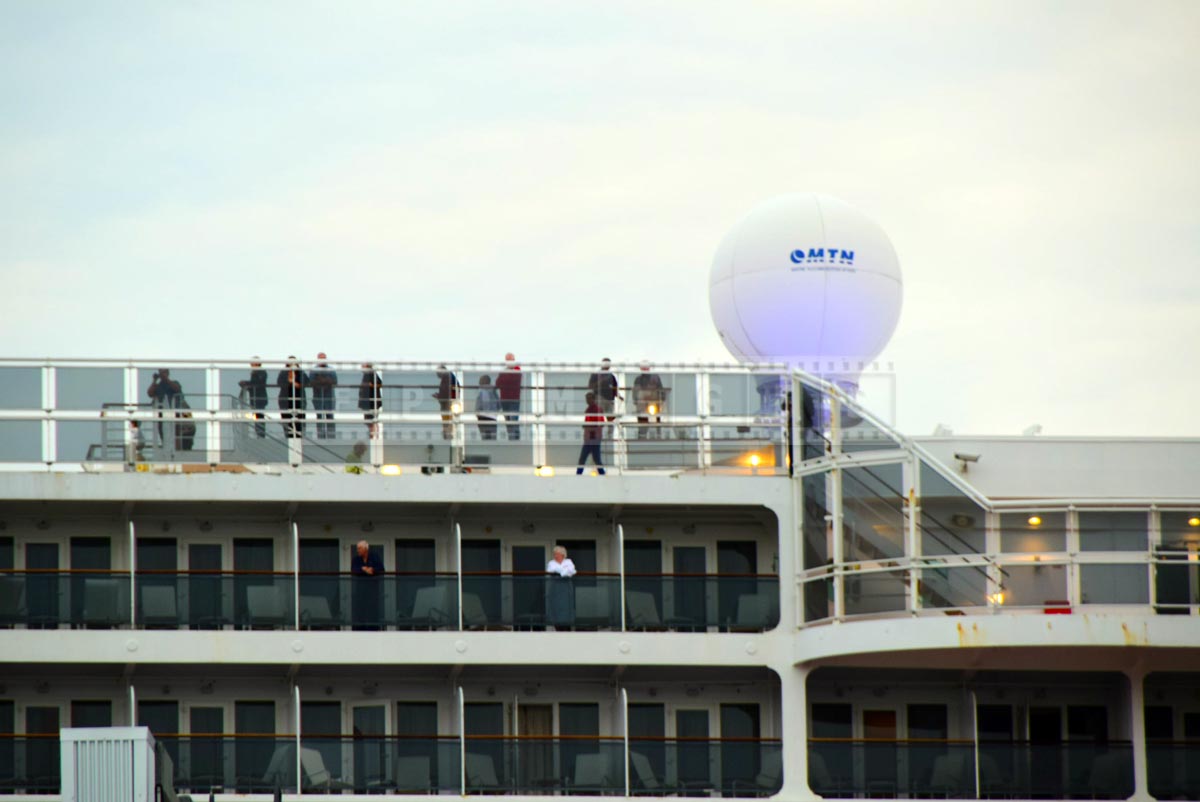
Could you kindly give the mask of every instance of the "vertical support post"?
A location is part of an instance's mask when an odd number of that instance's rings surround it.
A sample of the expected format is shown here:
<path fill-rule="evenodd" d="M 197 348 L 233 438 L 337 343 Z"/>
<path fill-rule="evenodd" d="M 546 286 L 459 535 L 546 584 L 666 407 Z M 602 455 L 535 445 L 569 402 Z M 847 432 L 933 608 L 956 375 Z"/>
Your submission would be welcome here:
<path fill-rule="evenodd" d="M 291 520 L 292 540 L 293 587 L 294 625 L 295 630 L 299 631 L 300 627 L 300 579 L 299 556 L 299 537 L 298 524 Z"/>
<path fill-rule="evenodd" d="M 137 726 L 137 705 L 136 690 L 131 676 L 127 681 L 128 685 L 127 690 L 128 700 L 129 720 L 130 726 Z"/>
<path fill-rule="evenodd" d="M 301 696 L 298 684 L 293 679 L 294 705 L 294 714 L 295 746 L 296 790 L 298 794 L 302 793 L 303 783 L 301 749 L 301 740 L 302 736 L 301 725 Z"/>
<path fill-rule="evenodd" d="M 456 522 L 454 525 L 455 541 L 455 546 L 457 557 L 456 563 L 457 583 L 457 605 L 458 631 L 463 631 L 463 581 L 462 558 L 462 536 L 461 525 Z"/>
<path fill-rule="evenodd" d="M 792 670 L 792 676 L 780 684 L 780 705 L 782 711 L 789 711 L 781 716 L 781 745 L 783 772 L 783 784 L 778 797 L 782 799 L 799 799 L 806 796 L 816 798 L 812 791 L 805 795 L 800 789 L 808 789 L 808 727 L 809 715 L 807 701 L 807 678 L 812 669 L 806 666 L 798 666 Z"/>
<path fill-rule="evenodd" d="M 621 632 L 627 631 L 626 610 L 626 571 L 624 557 L 624 541 L 623 524 L 616 524 L 617 544 L 618 552 L 617 556 L 619 579 L 619 601 L 621 613 Z"/>
<path fill-rule="evenodd" d="M 547 426 L 541 422 L 547 408 L 546 399 L 546 372 L 541 370 L 529 373 L 530 386 L 529 391 L 529 417 L 531 424 L 528 428 L 528 434 L 532 441 L 532 450 L 534 467 L 547 464 L 548 453 L 547 444 Z M 525 411 L 518 411 L 518 424 L 519 427 L 524 421 Z"/>
<path fill-rule="evenodd" d="M 973 766 L 974 770 L 973 774 L 975 794 L 974 799 L 981 799 L 981 783 L 979 745 L 978 718 L 978 703 L 976 691 L 970 691 L 971 703 L 972 729 L 973 751 Z"/>
<path fill-rule="evenodd" d="M 696 375 L 697 411 L 700 420 L 697 430 L 697 439 L 699 468 L 703 470 L 711 467 L 712 463 L 711 440 L 711 427 L 708 422 L 711 412 L 710 385 L 708 372 L 699 371 Z"/>
<path fill-rule="evenodd" d="M 460 794 L 466 796 L 466 761 L 465 738 L 465 704 L 464 693 L 462 687 L 458 685 L 457 690 L 458 722 L 460 754 Z"/>
<path fill-rule="evenodd" d="M 206 368 L 206 395 L 204 409 L 216 417 L 215 413 L 220 411 L 219 369 L 213 366 Z M 221 462 L 221 424 L 214 421 L 207 423 L 206 436 L 207 462 L 212 465 Z"/>
<path fill-rule="evenodd" d="M 136 600 L 137 596 L 136 579 L 137 564 L 136 563 L 136 538 L 135 525 L 132 519 L 127 522 L 129 539 L 129 576 L 130 598 L 130 622 L 131 628 L 136 627 Z"/>
<path fill-rule="evenodd" d="M 56 459 L 57 445 L 57 428 L 56 421 L 49 415 L 55 410 L 56 386 L 56 368 L 46 365 L 42 370 L 42 409 L 48 413 L 43 425 L 43 446 L 42 461 L 47 464 L 53 463 Z"/>
<path fill-rule="evenodd" d="M 1068 596 L 1072 609 L 1078 609 L 1082 603 L 1081 571 L 1077 556 L 1081 552 L 1080 535 L 1078 521 L 1078 513 L 1074 505 L 1069 505 L 1065 517 L 1065 528 L 1066 551 L 1070 557 L 1067 564 Z"/>
<path fill-rule="evenodd" d="M 835 468 L 829 472 L 829 498 L 832 516 L 831 551 L 833 557 L 834 607 L 834 620 L 842 620 L 845 615 L 845 606 L 844 573 L 845 569 L 844 550 L 844 539 L 842 533 L 843 512 L 842 493 L 842 468 Z"/>
<path fill-rule="evenodd" d="M 629 714 L 629 705 L 627 691 L 623 686 L 620 691 L 622 718 L 622 730 L 624 750 L 623 756 L 624 774 L 624 793 L 627 798 L 631 796 L 630 757 Z"/>
<path fill-rule="evenodd" d="M 919 589 L 922 571 L 917 567 L 917 559 L 921 553 L 921 544 L 918 527 L 920 512 L 920 460 L 914 457 L 905 464 L 911 473 L 907 496 L 907 519 L 905 552 L 909 562 L 908 577 L 908 609 L 911 614 L 916 615 L 920 609 L 920 598 Z"/>
<path fill-rule="evenodd" d="M 1140 661 L 1135 667 L 1125 673 L 1129 686 L 1131 738 L 1134 778 L 1134 792 L 1131 800 L 1148 800 L 1152 798 L 1148 790 L 1148 773 L 1144 705 L 1144 684 L 1146 672 Z"/>

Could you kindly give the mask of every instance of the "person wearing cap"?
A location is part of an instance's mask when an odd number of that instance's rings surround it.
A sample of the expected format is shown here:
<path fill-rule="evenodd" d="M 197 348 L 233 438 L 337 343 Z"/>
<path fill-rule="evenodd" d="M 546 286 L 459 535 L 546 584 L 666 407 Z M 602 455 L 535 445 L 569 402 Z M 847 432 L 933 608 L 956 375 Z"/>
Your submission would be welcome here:
<path fill-rule="evenodd" d="M 616 377 L 611 371 L 611 360 L 606 357 L 601 362 L 600 371 L 592 374 L 589 378 L 587 389 L 596 396 L 596 402 L 606 418 L 611 423 L 615 418 L 615 401 L 623 398 L 619 391 L 619 384 Z M 612 428 L 610 425 L 609 431 L 611 435 Z"/>
<path fill-rule="evenodd" d="M 317 438 L 335 438 L 335 424 L 333 420 L 333 412 L 336 407 L 335 389 L 338 381 L 336 372 L 329 367 L 325 353 L 318 353 L 318 362 L 310 373 L 310 381 L 312 388 L 313 407 L 316 411 L 317 423 Z"/>
<path fill-rule="evenodd" d="M 522 379 L 520 372 L 520 366 L 516 362 L 514 354 L 510 352 L 505 355 L 506 366 L 503 372 L 496 378 L 495 385 L 500 401 L 500 407 L 507 422 L 506 428 L 508 440 L 520 440 L 519 414 Z"/>
<path fill-rule="evenodd" d="M 287 364 L 278 374 L 276 383 L 279 388 L 278 403 L 283 419 L 282 425 L 286 436 L 290 438 L 298 438 L 303 436 L 305 415 L 304 411 L 307 405 L 306 390 L 310 382 L 308 375 L 301 369 L 296 356 L 289 356 Z"/>
<path fill-rule="evenodd" d="M 254 425 L 254 430 L 256 438 L 265 438 L 266 430 L 262 411 L 267 405 L 268 400 L 267 383 L 268 375 L 266 370 L 262 369 L 262 362 L 258 355 L 251 358 L 249 379 L 239 381 L 239 386 L 244 394 L 244 401 L 255 410 L 254 416 L 256 421 Z"/>
<path fill-rule="evenodd" d="M 650 418 L 654 418 L 656 424 L 660 424 L 666 393 L 662 381 L 658 374 L 650 371 L 650 363 L 644 359 L 639 366 L 640 370 L 633 386 L 633 398 L 637 414 L 638 427 L 637 439 L 645 439 L 652 431 L 652 436 L 657 439 L 661 431 L 657 425 L 651 430 L 649 426 Z"/>
<path fill-rule="evenodd" d="M 382 395 L 382 380 L 380 375 L 374 368 L 372 363 L 368 362 L 362 365 L 363 372 L 359 387 L 358 398 L 358 408 L 363 410 L 369 437 L 373 439 L 376 434 L 376 420 L 381 407 Z"/>

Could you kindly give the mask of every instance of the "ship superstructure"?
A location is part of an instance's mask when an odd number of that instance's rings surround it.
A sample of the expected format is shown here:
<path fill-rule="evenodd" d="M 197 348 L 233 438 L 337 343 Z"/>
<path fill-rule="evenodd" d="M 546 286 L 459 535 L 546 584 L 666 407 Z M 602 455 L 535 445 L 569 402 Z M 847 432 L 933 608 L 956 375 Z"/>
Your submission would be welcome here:
<path fill-rule="evenodd" d="M 198 799 L 351 798 L 356 795 L 659 796 L 823 798 L 1200 799 L 1200 440 L 906 439 L 829 383 L 778 366 L 651 365 L 661 388 L 646 396 L 643 365 L 522 364 L 517 403 L 495 408 L 481 392 L 515 364 L 331 363 L 338 379 L 325 406 L 287 404 L 282 386 L 312 363 L 4 361 L 0 376 L 0 797 L 47 799 L 60 795 L 58 730 L 65 727 L 147 725 L 172 758 L 175 788 Z M 579 572 L 568 580 L 545 573 L 556 545 L 564 546 Z M 606 473 L 576 470 L 581 444 L 598 440 Z M 588 392 L 604 397 L 605 371 L 616 379 L 612 405 L 586 421 Z M 254 368 L 268 371 L 266 405 L 250 379 Z M 165 367 L 178 390 L 156 391 Z"/>

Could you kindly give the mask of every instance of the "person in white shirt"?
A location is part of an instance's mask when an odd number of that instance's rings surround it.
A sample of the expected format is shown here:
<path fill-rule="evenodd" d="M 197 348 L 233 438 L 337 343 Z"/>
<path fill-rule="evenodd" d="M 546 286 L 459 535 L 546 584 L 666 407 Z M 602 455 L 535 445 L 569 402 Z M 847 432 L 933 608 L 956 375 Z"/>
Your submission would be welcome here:
<path fill-rule="evenodd" d="M 569 581 L 576 573 L 576 568 L 572 560 L 567 557 L 567 551 L 561 544 L 553 548 L 553 557 L 547 565 L 546 611 L 548 624 L 554 626 L 556 630 L 569 630 L 574 626 L 575 612 L 574 582 Z"/>

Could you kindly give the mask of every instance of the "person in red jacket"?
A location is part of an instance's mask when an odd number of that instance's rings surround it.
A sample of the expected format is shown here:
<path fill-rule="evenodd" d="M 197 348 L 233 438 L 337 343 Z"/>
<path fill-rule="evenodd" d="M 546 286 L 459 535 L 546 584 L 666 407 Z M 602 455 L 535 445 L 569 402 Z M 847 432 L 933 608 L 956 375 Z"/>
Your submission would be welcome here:
<path fill-rule="evenodd" d="M 577 476 L 583 473 L 587 457 L 590 453 L 599 474 L 604 476 L 605 470 L 602 463 L 601 446 L 603 438 L 604 424 L 606 419 L 594 393 L 589 391 L 586 395 L 587 407 L 585 411 L 585 422 L 583 428 L 583 444 L 580 454 Z"/>
<path fill-rule="evenodd" d="M 520 372 L 520 366 L 516 363 L 514 353 L 507 353 L 505 357 L 506 366 L 503 372 L 496 378 L 495 387 L 500 397 L 500 407 L 507 422 L 507 435 L 509 440 L 520 440 L 519 412 L 522 378 Z"/>

